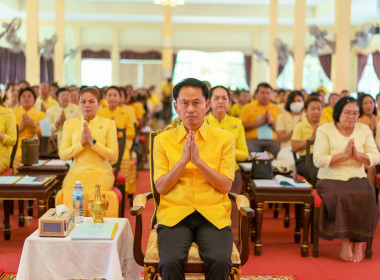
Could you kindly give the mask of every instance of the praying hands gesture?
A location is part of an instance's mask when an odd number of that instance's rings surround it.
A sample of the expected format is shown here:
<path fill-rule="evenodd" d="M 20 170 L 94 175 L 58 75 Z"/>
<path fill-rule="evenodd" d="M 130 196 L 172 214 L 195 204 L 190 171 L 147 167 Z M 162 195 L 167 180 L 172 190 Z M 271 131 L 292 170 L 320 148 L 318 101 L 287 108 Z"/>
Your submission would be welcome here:
<path fill-rule="evenodd" d="M 361 163 L 369 165 L 369 159 L 367 155 L 363 153 L 358 152 L 355 146 L 354 139 L 350 139 L 348 142 L 346 147 L 345 150 L 346 159 L 348 159 L 352 158 L 357 161 Z"/>
<path fill-rule="evenodd" d="M 183 153 L 182 157 L 185 163 L 187 163 L 190 161 L 195 165 L 197 166 L 200 163 L 201 159 L 199 155 L 198 147 L 195 140 L 195 132 L 193 131 L 189 131 L 189 135 L 184 145 L 183 149 Z"/>
<path fill-rule="evenodd" d="M 56 122 L 55 125 L 58 126 L 63 125 L 64 121 L 65 123 L 66 118 L 64 110 L 62 110 L 62 111 L 59 118 Z"/>
<path fill-rule="evenodd" d="M 83 127 L 81 143 L 83 147 L 86 144 L 90 144 L 92 142 L 93 138 L 90 130 L 88 126 L 87 122 L 84 122 Z"/>
<path fill-rule="evenodd" d="M 26 127 L 30 127 L 34 129 L 38 128 L 37 127 L 37 126 L 34 122 L 32 118 L 28 115 L 24 113 L 22 116 L 21 123 L 21 127 L 20 125 L 19 131 L 23 131 Z"/>

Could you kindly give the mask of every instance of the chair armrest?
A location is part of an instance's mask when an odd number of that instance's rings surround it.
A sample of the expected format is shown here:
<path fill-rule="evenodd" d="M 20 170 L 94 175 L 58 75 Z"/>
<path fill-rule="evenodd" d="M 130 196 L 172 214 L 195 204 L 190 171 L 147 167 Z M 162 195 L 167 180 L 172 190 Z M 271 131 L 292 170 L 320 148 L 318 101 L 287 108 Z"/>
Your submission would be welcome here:
<path fill-rule="evenodd" d="M 131 216 L 136 216 L 135 231 L 135 233 L 133 247 L 134 258 L 137 264 L 141 265 L 139 266 L 144 266 L 144 255 L 142 252 L 142 233 L 143 229 L 142 224 L 142 213 L 145 207 L 147 200 L 148 200 L 154 197 L 153 196 L 152 192 L 141 194 L 140 194 L 136 196 L 133 202 L 133 206 L 130 211 Z"/>
<path fill-rule="evenodd" d="M 243 195 L 238 195 L 234 193 L 230 193 L 228 194 L 230 199 L 235 202 L 240 214 L 246 217 L 254 217 L 254 210 L 250 208 L 250 203 L 247 197 Z"/>
<path fill-rule="evenodd" d="M 130 213 L 132 216 L 136 216 L 141 215 L 146 205 L 147 200 L 148 200 L 154 197 L 153 196 L 152 192 L 148 192 L 150 193 L 138 194 L 133 201 L 133 206 L 130 211 Z"/>

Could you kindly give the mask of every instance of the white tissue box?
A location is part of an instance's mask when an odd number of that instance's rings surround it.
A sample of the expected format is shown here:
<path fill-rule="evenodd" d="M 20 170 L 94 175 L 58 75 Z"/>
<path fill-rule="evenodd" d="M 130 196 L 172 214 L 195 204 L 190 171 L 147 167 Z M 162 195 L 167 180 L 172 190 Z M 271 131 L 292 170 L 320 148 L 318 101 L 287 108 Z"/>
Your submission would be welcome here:
<path fill-rule="evenodd" d="M 70 210 L 64 213 L 60 216 L 55 215 L 55 208 L 51 208 L 41 217 L 39 219 L 38 228 L 39 232 L 39 236 L 50 237 L 63 237 L 67 236 L 75 225 L 74 214 L 75 210 Z"/>

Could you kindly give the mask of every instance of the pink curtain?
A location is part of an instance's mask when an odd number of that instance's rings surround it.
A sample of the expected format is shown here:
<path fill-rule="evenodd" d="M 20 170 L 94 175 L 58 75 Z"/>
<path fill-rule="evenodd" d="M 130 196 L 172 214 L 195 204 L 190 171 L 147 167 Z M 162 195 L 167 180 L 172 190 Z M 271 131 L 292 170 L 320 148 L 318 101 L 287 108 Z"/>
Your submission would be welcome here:
<path fill-rule="evenodd" d="M 277 77 L 280 76 L 280 75 L 284 69 L 285 65 L 284 66 L 279 64 L 278 65 L 278 73 Z"/>
<path fill-rule="evenodd" d="M 123 59 L 151 59 L 160 60 L 161 58 L 161 53 L 160 53 L 156 51 L 143 52 L 141 53 L 128 50 L 127 50 L 120 53 L 120 58 Z"/>
<path fill-rule="evenodd" d="M 173 54 L 172 67 L 172 77 L 174 75 L 174 71 L 176 63 L 177 54 L 175 53 Z"/>
<path fill-rule="evenodd" d="M 54 80 L 54 64 L 53 59 L 44 59 L 41 55 L 40 60 L 40 82 L 53 82 Z"/>
<path fill-rule="evenodd" d="M 245 56 L 244 57 L 244 61 L 245 71 L 246 81 L 249 87 L 250 87 L 251 81 L 251 69 L 252 57 L 251 55 L 247 55 Z"/>
<path fill-rule="evenodd" d="M 380 80 L 380 52 L 377 51 L 372 54 L 373 58 L 373 65 L 377 76 Z"/>
<path fill-rule="evenodd" d="M 84 49 L 86 50 L 83 50 L 81 55 L 82 59 L 85 58 L 91 58 L 106 59 L 110 59 L 111 57 L 110 51 L 106 50 L 94 51 L 88 49 Z"/>
<path fill-rule="evenodd" d="M 25 57 L 24 53 L 14 53 L 9 49 L 0 47 L 0 83 L 4 84 L 8 82 L 18 82 L 25 79 Z"/>
<path fill-rule="evenodd" d="M 319 56 L 319 60 L 321 64 L 322 68 L 324 71 L 326 75 L 330 80 L 331 78 L 331 62 L 332 56 L 331 54 L 327 54 L 325 55 L 321 55 Z"/>
<path fill-rule="evenodd" d="M 368 55 L 358 54 L 358 61 L 357 78 L 357 83 L 359 82 L 361 78 L 366 64 L 368 59 Z"/>

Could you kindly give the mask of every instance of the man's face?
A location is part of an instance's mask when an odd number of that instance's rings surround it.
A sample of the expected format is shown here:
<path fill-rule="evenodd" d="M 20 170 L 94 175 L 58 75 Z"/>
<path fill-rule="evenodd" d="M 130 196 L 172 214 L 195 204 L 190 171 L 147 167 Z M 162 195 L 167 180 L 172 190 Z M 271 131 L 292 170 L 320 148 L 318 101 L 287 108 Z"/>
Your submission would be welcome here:
<path fill-rule="evenodd" d="M 41 83 L 39 89 L 40 94 L 42 98 L 43 100 L 44 98 L 44 100 L 48 98 L 49 94 L 49 84 L 47 83 Z"/>
<path fill-rule="evenodd" d="M 59 104 L 62 108 L 66 108 L 66 107 L 70 102 L 70 95 L 69 91 L 63 91 L 59 93 L 58 100 Z"/>
<path fill-rule="evenodd" d="M 179 92 L 178 97 L 174 105 L 175 110 L 179 116 L 183 123 L 186 129 L 195 130 L 199 128 L 202 125 L 204 117 L 209 107 L 209 100 L 206 101 L 201 88 L 193 87 L 190 86 L 186 87 L 182 87 Z"/>
<path fill-rule="evenodd" d="M 272 92 L 272 90 L 270 88 L 262 87 L 263 86 L 259 87 L 258 91 L 257 91 L 255 96 L 257 101 L 262 105 L 267 105 L 269 104 Z"/>

